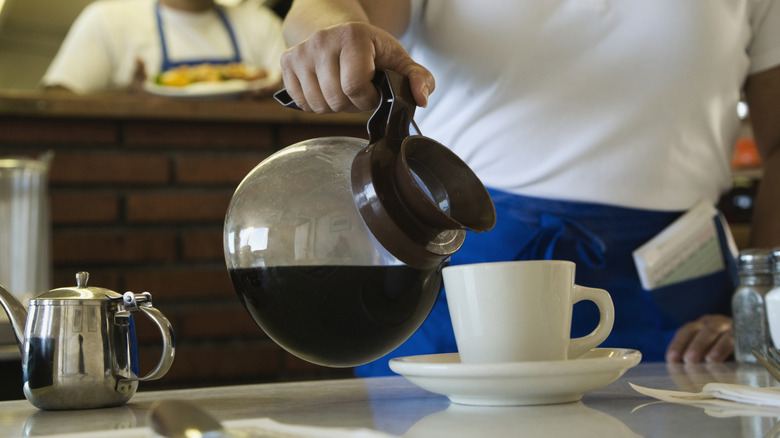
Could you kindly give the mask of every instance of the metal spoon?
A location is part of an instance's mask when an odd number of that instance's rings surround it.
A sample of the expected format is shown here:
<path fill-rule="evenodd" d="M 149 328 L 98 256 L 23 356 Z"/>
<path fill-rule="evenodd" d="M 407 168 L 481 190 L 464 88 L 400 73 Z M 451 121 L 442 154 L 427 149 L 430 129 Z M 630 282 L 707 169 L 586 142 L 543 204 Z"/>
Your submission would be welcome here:
<path fill-rule="evenodd" d="M 158 401 L 153 404 L 149 414 L 149 422 L 153 430 L 162 437 L 171 438 L 190 438 L 195 436 L 205 438 L 250 438 L 250 435 L 240 431 L 225 429 L 220 422 L 207 412 L 191 403 L 185 401 L 172 399 Z"/>
<path fill-rule="evenodd" d="M 766 353 L 762 351 L 752 350 L 752 353 L 757 360 L 780 382 L 780 363 L 778 360 L 780 355 L 774 348 L 770 348 L 768 352 Z"/>

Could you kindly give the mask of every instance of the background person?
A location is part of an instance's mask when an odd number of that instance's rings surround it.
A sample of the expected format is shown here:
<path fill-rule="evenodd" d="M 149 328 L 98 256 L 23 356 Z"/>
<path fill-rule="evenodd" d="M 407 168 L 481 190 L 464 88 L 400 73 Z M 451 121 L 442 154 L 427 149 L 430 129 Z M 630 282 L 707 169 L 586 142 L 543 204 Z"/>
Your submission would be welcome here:
<path fill-rule="evenodd" d="M 729 159 L 741 125 L 735 109 L 743 91 L 749 105 L 753 131 L 765 165 L 752 227 L 752 246 L 769 247 L 780 245 L 780 45 L 780 0 L 661 0 L 531 1 L 403 0 L 382 2 L 295 0 L 282 26 L 290 49 L 282 58 L 284 85 L 299 107 L 319 113 L 373 109 L 378 96 L 370 81 L 376 69 L 389 69 L 408 76 L 419 109 L 415 118 L 423 133 L 450 147 L 465 160 L 489 188 L 497 208 L 498 222 L 495 230 L 467 237 L 465 246 L 452 258 L 452 263 L 553 258 L 577 262 L 577 284 L 608 289 L 616 307 L 615 328 L 603 346 L 638 348 L 646 360 L 723 361 L 733 353 L 733 331 L 728 306 L 736 283 L 728 270 L 652 291 L 642 290 L 631 253 L 702 199 L 714 204 L 731 186 Z M 388 357 L 456 351 L 444 295 L 425 324 L 408 342 Z M 574 335 L 591 331 L 595 315 L 587 309 L 575 312 Z M 359 375 L 387 374 L 387 358 L 357 369 Z"/>
<path fill-rule="evenodd" d="M 49 88 L 63 88 L 81 94 L 125 89 L 142 84 L 146 77 L 184 65 L 242 63 L 248 66 L 268 70 L 269 74 L 278 74 L 280 56 L 286 48 L 281 32 L 281 18 L 257 0 L 247 0 L 234 7 L 219 6 L 212 0 L 99 0 L 87 6 L 75 21 L 42 80 L 42 86 Z M 271 84 L 268 89 L 276 89 L 280 84 Z"/>

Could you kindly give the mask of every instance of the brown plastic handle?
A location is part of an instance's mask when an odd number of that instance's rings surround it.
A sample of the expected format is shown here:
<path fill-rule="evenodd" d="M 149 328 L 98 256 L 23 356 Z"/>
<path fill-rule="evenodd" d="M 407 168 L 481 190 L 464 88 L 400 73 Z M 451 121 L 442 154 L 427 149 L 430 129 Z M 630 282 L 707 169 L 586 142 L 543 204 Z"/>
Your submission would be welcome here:
<path fill-rule="evenodd" d="M 369 144 L 377 143 L 384 138 L 391 140 L 389 144 L 400 148 L 400 142 L 409 136 L 409 127 L 413 122 L 416 106 L 407 77 L 391 71 L 380 70 L 374 75 L 373 82 L 380 94 L 380 103 L 368 122 Z"/>
<path fill-rule="evenodd" d="M 436 266 L 460 248 L 464 242 L 466 230 L 480 232 L 492 229 L 496 220 L 495 208 L 485 187 L 465 162 L 447 147 L 429 138 L 419 135 L 409 136 L 409 128 L 416 108 L 408 79 L 394 72 L 382 71 L 373 80 L 380 93 L 380 103 L 368 123 L 369 145 L 357 154 L 352 164 L 351 174 L 353 195 L 362 217 L 375 237 L 394 255 L 408 265 L 421 268 Z"/>
<path fill-rule="evenodd" d="M 400 142 L 409 135 L 409 127 L 416 108 L 407 77 L 391 71 L 377 70 L 372 81 L 380 94 L 380 102 L 368 122 L 367 127 L 369 138 L 369 143 L 376 143 L 382 138 L 387 136 Z M 294 101 L 285 88 L 274 93 L 274 99 L 287 108 L 302 110 Z"/>

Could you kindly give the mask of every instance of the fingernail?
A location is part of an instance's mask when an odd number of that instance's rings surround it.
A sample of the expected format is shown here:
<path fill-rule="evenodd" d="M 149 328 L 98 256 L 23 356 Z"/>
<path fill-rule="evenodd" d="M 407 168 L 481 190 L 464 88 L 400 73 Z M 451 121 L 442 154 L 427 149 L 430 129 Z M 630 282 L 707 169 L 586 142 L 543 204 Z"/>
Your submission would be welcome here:
<path fill-rule="evenodd" d="M 427 107 L 428 99 L 430 91 L 427 85 L 424 85 L 421 91 L 424 99 L 424 103 L 422 106 L 423 108 Z"/>

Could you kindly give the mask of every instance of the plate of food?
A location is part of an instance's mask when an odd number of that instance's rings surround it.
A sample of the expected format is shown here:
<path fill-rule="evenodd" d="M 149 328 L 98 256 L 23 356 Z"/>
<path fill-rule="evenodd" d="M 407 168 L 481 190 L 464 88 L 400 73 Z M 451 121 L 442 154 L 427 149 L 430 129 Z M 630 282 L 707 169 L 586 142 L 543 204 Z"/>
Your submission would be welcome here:
<path fill-rule="evenodd" d="M 281 84 L 281 72 L 270 72 L 265 69 L 252 67 L 242 63 L 216 64 L 205 63 L 203 64 L 179 66 L 152 76 L 145 82 L 144 87 L 146 91 L 152 94 L 163 96 L 183 98 L 226 98 L 239 96 L 243 93 Z"/>

